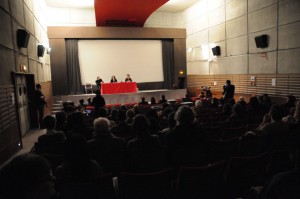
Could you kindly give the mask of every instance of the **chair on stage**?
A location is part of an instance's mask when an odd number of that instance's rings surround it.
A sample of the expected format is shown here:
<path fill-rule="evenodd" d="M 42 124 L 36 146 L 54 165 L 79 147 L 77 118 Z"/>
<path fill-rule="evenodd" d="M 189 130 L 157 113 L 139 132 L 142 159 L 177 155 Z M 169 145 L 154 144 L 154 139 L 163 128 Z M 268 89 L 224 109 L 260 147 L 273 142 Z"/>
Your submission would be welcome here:
<path fill-rule="evenodd" d="M 88 92 L 89 92 L 93 93 L 93 88 L 91 83 L 87 83 L 83 86 L 85 87 L 85 93 L 88 94 Z"/>

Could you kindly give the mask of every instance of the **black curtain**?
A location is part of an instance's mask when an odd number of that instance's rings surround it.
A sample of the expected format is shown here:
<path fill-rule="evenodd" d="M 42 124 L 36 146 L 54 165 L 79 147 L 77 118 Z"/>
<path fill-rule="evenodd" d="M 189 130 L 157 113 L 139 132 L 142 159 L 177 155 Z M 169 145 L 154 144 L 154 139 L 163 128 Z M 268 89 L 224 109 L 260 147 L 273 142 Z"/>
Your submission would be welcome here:
<path fill-rule="evenodd" d="M 79 63 L 78 52 L 78 39 L 66 39 L 66 50 L 67 70 L 67 78 L 68 84 L 69 94 L 81 94 L 83 93 L 83 89 L 81 79 L 80 67 Z"/>
<path fill-rule="evenodd" d="M 169 89 L 172 88 L 172 84 L 174 83 L 174 51 L 173 40 L 162 40 L 162 47 L 163 65 L 164 81 L 164 85 L 165 89 Z"/>

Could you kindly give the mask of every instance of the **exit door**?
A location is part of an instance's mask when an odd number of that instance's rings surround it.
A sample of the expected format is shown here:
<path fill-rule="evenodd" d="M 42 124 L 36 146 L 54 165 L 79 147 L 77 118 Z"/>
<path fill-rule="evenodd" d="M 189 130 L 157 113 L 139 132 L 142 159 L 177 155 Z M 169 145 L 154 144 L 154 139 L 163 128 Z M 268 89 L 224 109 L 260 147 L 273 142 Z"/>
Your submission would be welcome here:
<path fill-rule="evenodd" d="M 26 77 L 25 75 L 17 75 L 16 77 L 15 75 L 16 94 L 16 98 L 19 116 L 20 130 L 22 137 L 30 130 L 30 126 L 31 122 L 30 120 L 29 103 L 28 93 Z"/>

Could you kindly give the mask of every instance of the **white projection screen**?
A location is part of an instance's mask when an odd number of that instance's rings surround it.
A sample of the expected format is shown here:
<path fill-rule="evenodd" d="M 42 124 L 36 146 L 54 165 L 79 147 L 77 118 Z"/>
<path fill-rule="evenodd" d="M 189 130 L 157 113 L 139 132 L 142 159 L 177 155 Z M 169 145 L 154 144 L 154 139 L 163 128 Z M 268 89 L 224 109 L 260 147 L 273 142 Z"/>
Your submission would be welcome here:
<path fill-rule="evenodd" d="M 164 81 L 163 75 L 162 52 L 162 42 L 159 40 L 78 40 L 78 49 L 82 83 L 84 84 L 89 83 L 95 84 L 96 77 L 100 76 L 105 83 L 109 82 L 112 75 L 116 76 L 118 82 L 124 81 L 126 77 L 129 73 L 134 82 L 140 83 L 147 82 L 160 82 Z"/>

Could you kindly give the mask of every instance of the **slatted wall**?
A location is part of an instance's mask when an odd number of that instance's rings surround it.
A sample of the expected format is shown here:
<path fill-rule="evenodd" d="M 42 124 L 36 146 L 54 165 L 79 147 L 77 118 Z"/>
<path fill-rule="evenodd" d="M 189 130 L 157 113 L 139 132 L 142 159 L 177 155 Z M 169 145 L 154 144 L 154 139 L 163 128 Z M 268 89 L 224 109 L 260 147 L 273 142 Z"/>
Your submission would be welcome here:
<path fill-rule="evenodd" d="M 15 103 L 14 94 L 14 86 L 12 85 L 8 85 L 6 86 L 0 86 L 0 147 L 1 145 L 0 152 L 0 164 L 8 158 L 13 154 L 20 148 L 19 144 L 21 140 L 19 132 L 19 127 L 18 123 L 16 105 L 11 102 Z"/>
<path fill-rule="evenodd" d="M 236 88 L 235 92 L 244 95 L 259 95 L 267 93 L 274 98 L 280 98 L 285 99 L 287 95 L 294 95 L 298 99 L 300 99 L 300 74 L 244 74 L 240 75 L 188 75 L 187 82 L 188 91 L 189 95 L 198 96 L 203 86 L 207 86 L 211 87 L 212 92 L 217 94 L 222 92 L 222 88 L 225 83 L 227 79 L 231 80 L 232 84 L 234 84 Z M 276 79 L 276 85 L 272 87 L 272 79 Z M 257 81 L 251 81 L 251 76 L 255 77 Z M 216 81 L 218 85 L 214 85 L 214 81 Z"/>

